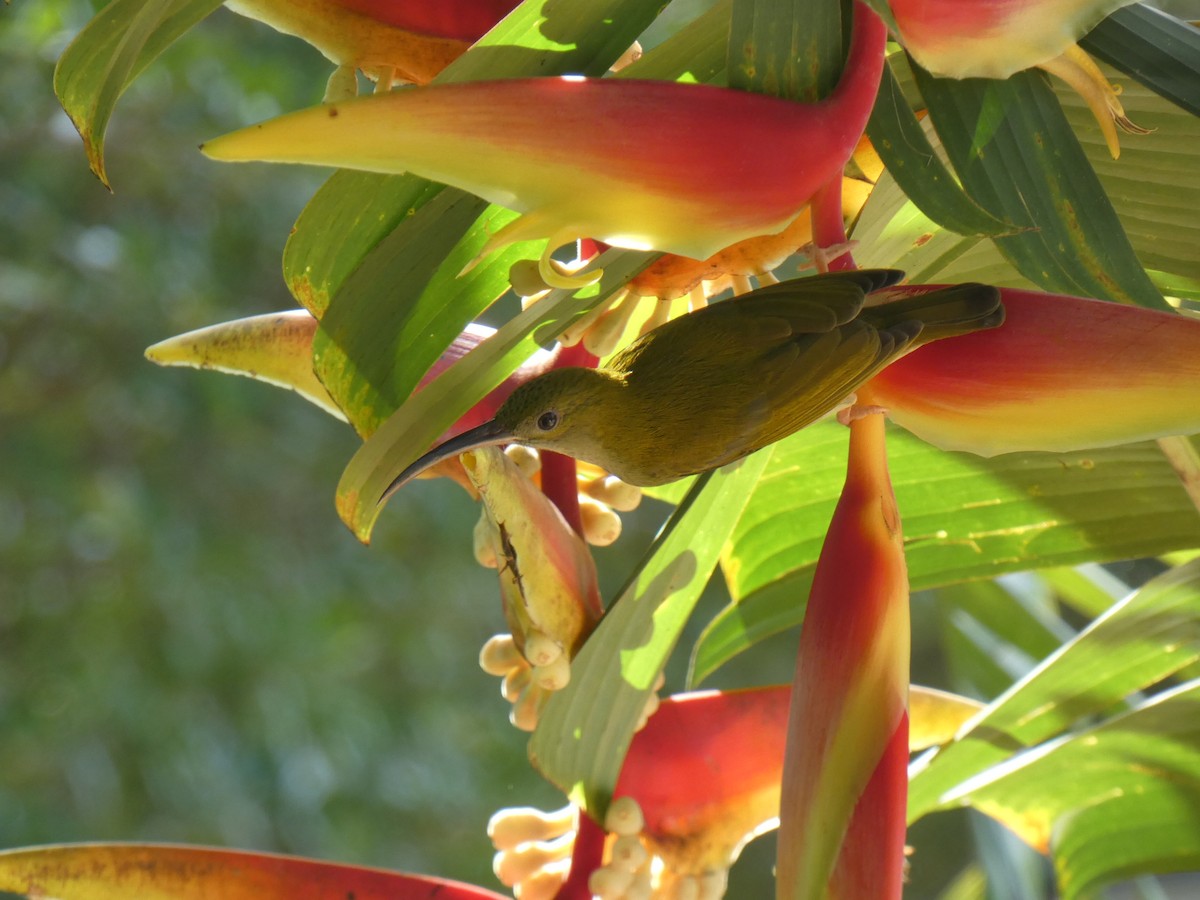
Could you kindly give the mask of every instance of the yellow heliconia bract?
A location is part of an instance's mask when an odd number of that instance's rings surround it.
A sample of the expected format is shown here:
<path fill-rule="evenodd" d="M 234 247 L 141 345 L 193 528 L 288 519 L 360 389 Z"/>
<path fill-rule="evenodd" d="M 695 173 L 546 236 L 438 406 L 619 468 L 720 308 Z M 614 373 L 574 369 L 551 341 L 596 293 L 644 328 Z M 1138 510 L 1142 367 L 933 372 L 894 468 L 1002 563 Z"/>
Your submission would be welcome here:
<path fill-rule="evenodd" d="M 547 637 L 558 644 L 569 659 L 599 620 L 601 606 L 595 566 L 585 541 L 574 532 L 552 502 L 496 447 L 486 447 L 465 453 L 460 457 L 467 475 L 482 499 L 488 517 L 494 526 L 494 543 L 506 618 L 518 647 L 526 651 L 526 641 L 535 633 L 540 643 Z"/>

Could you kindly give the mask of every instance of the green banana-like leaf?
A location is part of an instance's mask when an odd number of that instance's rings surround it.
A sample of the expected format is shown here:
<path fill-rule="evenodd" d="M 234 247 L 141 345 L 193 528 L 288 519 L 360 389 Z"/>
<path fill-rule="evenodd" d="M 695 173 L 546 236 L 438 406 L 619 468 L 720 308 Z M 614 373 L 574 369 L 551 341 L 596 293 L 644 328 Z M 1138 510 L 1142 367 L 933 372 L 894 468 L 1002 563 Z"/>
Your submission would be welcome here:
<path fill-rule="evenodd" d="M 699 477 L 665 526 L 639 567 L 572 664 L 571 682 L 566 689 L 551 696 L 528 747 L 531 761 L 545 776 L 601 822 L 612 796 L 624 757 L 650 694 L 717 561 L 721 550 L 772 453 L 769 448 L 719 472 Z"/>
<path fill-rule="evenodd" d="M 1118 603 L 1071 640 L 1066 642 L 983 710 L 954 742 L 917 764 L 910 778 L 909 817 L 913 821 L 933 811 L 963 805 L 963 800 L 979 783 L 995 780 L 1015 754 L 1059 737 L 1089 716 L 1107 712 L 1130 695 L 1166 679 L 1200 659 L 1200 564 L 1192 563 L 1166 572 Z M 1031 845 L 1045 847 L 1050 829 L 1031 823 L 1024 835 Z"/>
<path fill-rule="evenodd" d="M 962 235 L 995 235 L 1013 233 L 1015 227 L 990 214 L 965 193 L 938 156 L 907 101 L 889 64 L 884 69 L 879 95 L 868 126 L 868 133 L 888 172 L 922 212 L 943 227 Z"/>
<path fill-rule="evenodd" d="M 1192 681 L 1138 704 L 1133 711 L 1107 720 L 1083 732 L 1021 754 L 986 771 L 944 796 L 948 804 L 972 806 L 997 820 L 1037 848 L 1052 855 L 1060 894 L 1066 900 L 1094 896 L 1099 887 L 1143 875 L 1195 870 L 1200 864 L 1200 832 L 1195 823 L 1195 811 L 1200 805 L 1200 681 Z"/>
<path fill-rule="evenodd" d="M 729 27 L 728 52 L 728 78 L 730 87 L 811 103 L 829 94 L 837 83 L 843 66 L 843 42 L 842 3 L 825 0 L 734 0 Z"/>
<path fill-rule="evenodd" d="M 1193 250 L 1200 241 L 1200 219 L 1194 213 L 1200 206 L 1200 187 L 1193 175 L 1200 163 L 1200 119 L 1157 96 L 1153 91 L 1106 68 L 1105 75 L 1123 85 L 1122 101 L 1132 119 L 1154 130 L 1149 134 L 1126 137 L 1120 160 L 1112 160 L 1084 101 L 1065 85 L 1056 85 L 1056 93 L 1069 123 L 1109 197 L 1140 261 L 1146 266 L 1157 286 L 1169 295 L 1200 299 L 1200 258 Z M 906 195 L 890 171 L 880 178 L 851 234 L 859 243 L 855 256 L 863 266 L 891 266 L 905 270 L 914 283 L 972 280 L 1012 287 L 1037 287 L 1017 271 L 992 242 L 958 235 L 934 222 Z M 935 153 L 941 146 L 928 123 L 921 123 Z"/>
<path fill-rule="evenodd" d="M 1200 30 L 1160 10 L 1138 3 L 1118 10 L 1104 20 L 1079 42 L 1082 47 L 1102 60 L 1139 80 L 1143 84 L 1193 115 L 1200 115 L 1200 83 L 1195 76 L 1200 70 Z"/>
<path fill-rule="evenodd" d="M 121 94 L 156 57 L 179 37 L 221 5 L 222 0 L 113 0 L 98 13 L 67 47 L 56 65 L 54 83 L 56 95 L 82 137 L 91 169 L 106 187 L 110 187 L 104 160 L 104 136 L 111 114 Z"/>
<path fill-rule="evenodd" d="M 1014 453 L 988 459 L 937 450 L 897 428 L 889 432 L 890 470 L 902 519 L 911 586 L 916 590 L 1034 568 L 1153 555 L 1175 549 L 1200 546 L 1200 519 L 1156 444 L 1145 443 L 1072 454 Z M 818 423 L 780 443 L 721 560 L 733 602 L 710 622 L 693 650 L 693 678 L 697 683 L 730 658 L 772 634 L 799 624 L 821 543 L 841 487 L 845 464 L 845 429 L 833 423 Z"/>
<path fill-rule="evenodd" d="M 1026 277 L 1045 290 L 1139 304 L 1160 309 L 1167 306 L 1139 262 L 1105 192 L 1092 169 L 1044 76 L 1026 71 L 1002 81 L 982 79 L 955 80 L 935 78 L 914 65 L 917 83 L 944 148 L 969 194 L 992 214 L 1023 228 L 1018 234 L 994 238 L 1002 254 Z"/>

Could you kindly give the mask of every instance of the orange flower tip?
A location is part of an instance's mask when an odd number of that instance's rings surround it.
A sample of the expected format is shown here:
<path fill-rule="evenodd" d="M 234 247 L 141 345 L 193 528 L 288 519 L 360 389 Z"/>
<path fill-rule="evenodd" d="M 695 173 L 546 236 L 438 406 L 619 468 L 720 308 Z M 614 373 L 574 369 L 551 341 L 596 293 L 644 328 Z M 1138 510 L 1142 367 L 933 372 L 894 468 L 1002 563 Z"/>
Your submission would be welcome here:
<path fill-rule="evenodd" d="M 326 85 L 323 102 L 328 104 L 340 102 L 351 99 L 357 95 L 358 87 L 357 73 L 354 65 L 338 65 L 330 75 Z"/>
<path fill-rule="evenodd" d="M 537 260 L 523 259 L 515 262 L 510 268 L 508 276 L 510 285 L 515 293 L 523 299 L 535 299 L 546 293 L 551 287 L 541 279 Z"/>
<path fill-rule="evenodd" d="M 521 444 L 511 444 L 504 448 L 505 455 L 526 477 L 531 478 L 539 472 L 541 467 L 540 457 L 535 449 Z"/>
<path fill-rule="evenodd" d="M 597 269 L 586 272 L 573 273 L 556 260 L 550 257 L 555 248 L 551 243 L 547 243 L 546 249 L 538 262 L 538 272 L 544 282 L 551 287 L 569 290 L 577 290 L 595 283 L 600 280 L 603 274 L 603 270 Z"/>
<path fill-rule="evenodd" d="M 495 569 L 499 568 L 499 558 L 496 548 L 497 532 L 486 510 L 483 510 L 473 529 L 473 550 L 476 561 L 484 568 Z"/>
<path fill-rule="evenodd" d="M 580 479 L 582 493 L 603 503 L 615 510 L 627 512 L 636 509 L 643 498 L 641 489 L 627 483 L 612 474 L 598 477 Z"/>
<path fill-rule="evenodd" d="M 838 410 L 836 416 L 839 423 L 848 426 L 855 421 L 877 414 L 887 414 L 888 410 L 882 406 L 871 404 L 859 405 L 852 396 L 848 405 Z"/>

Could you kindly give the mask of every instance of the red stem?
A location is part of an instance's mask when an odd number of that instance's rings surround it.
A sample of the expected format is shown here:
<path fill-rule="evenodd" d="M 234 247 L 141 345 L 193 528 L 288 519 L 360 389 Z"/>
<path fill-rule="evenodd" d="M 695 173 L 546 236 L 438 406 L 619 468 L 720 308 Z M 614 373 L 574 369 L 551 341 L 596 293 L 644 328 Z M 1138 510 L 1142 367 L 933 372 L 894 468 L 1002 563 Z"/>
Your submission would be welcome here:
<path fill-rule="evenodd" d="M 906 808 L 908 781 L 909 743 L 909 720 L 906 712 L 890 739 L 876 768 L 855 807 L 837 864 L 830 882 L 830 896 L 842 898 L 870 897 L 879 900 L 900 900 L 903 888 L 905 863 Z"/>
<path fill-rule="evenodd" d="M 588 880 L 592 872 L 602 865 L 604 846 L 607 835 L 603 828 L 595 822 L 585 813 L 581 812 L 573 849 L 571 867 L 568 877 L 556 895 L 555 900 L 591 900 L 592 894 L 588 886 Z"/>

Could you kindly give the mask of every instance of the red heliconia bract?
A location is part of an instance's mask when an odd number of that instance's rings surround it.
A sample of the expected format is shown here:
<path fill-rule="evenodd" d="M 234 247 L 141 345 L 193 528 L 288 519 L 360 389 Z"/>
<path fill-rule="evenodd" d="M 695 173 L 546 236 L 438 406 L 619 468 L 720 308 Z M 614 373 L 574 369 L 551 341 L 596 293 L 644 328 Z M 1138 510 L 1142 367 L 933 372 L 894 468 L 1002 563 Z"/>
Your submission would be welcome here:
<path fill-rule="evenodd" d="M 1070 452 L 1200 431 L 1200 394 L 1187 388 L 1200 380 L 1200 321 L 1183 315 L 1097 300 L 1014 289 L 1000 289 L 1007 320 L 998 328 L 927 345 L 893 363 L 863 389 L 873 403 L 883 406 L 894 421 L 937 447 L 989 456 L 1014 451 Z M 938 286 L 924 285 L 890 289 L 889 295 L 906 295 L 933 290 Z"/>
<path fill-rule="evenodd" d="M 310 108 L 217 138 L 202 146 L 205 153 L 220 160 L 307 163 L 392 173 L 409 172 L 461 188 L 524 214 L 491 237 L 484 253 L 520 240 L 546 240 L 552 248 L 586 236 L 627 248 L 661 250 L 703 260 L 738 240 L 782 231 L 825 184 L 840 177 L 862 134 L 878 89 L 886 31 L 876 15 L 858 2 L 850 55 L 841 81 L 827 99 L 812 105 L 712 86 L 671 82 L 561 77 L 436 85 Z"/>

